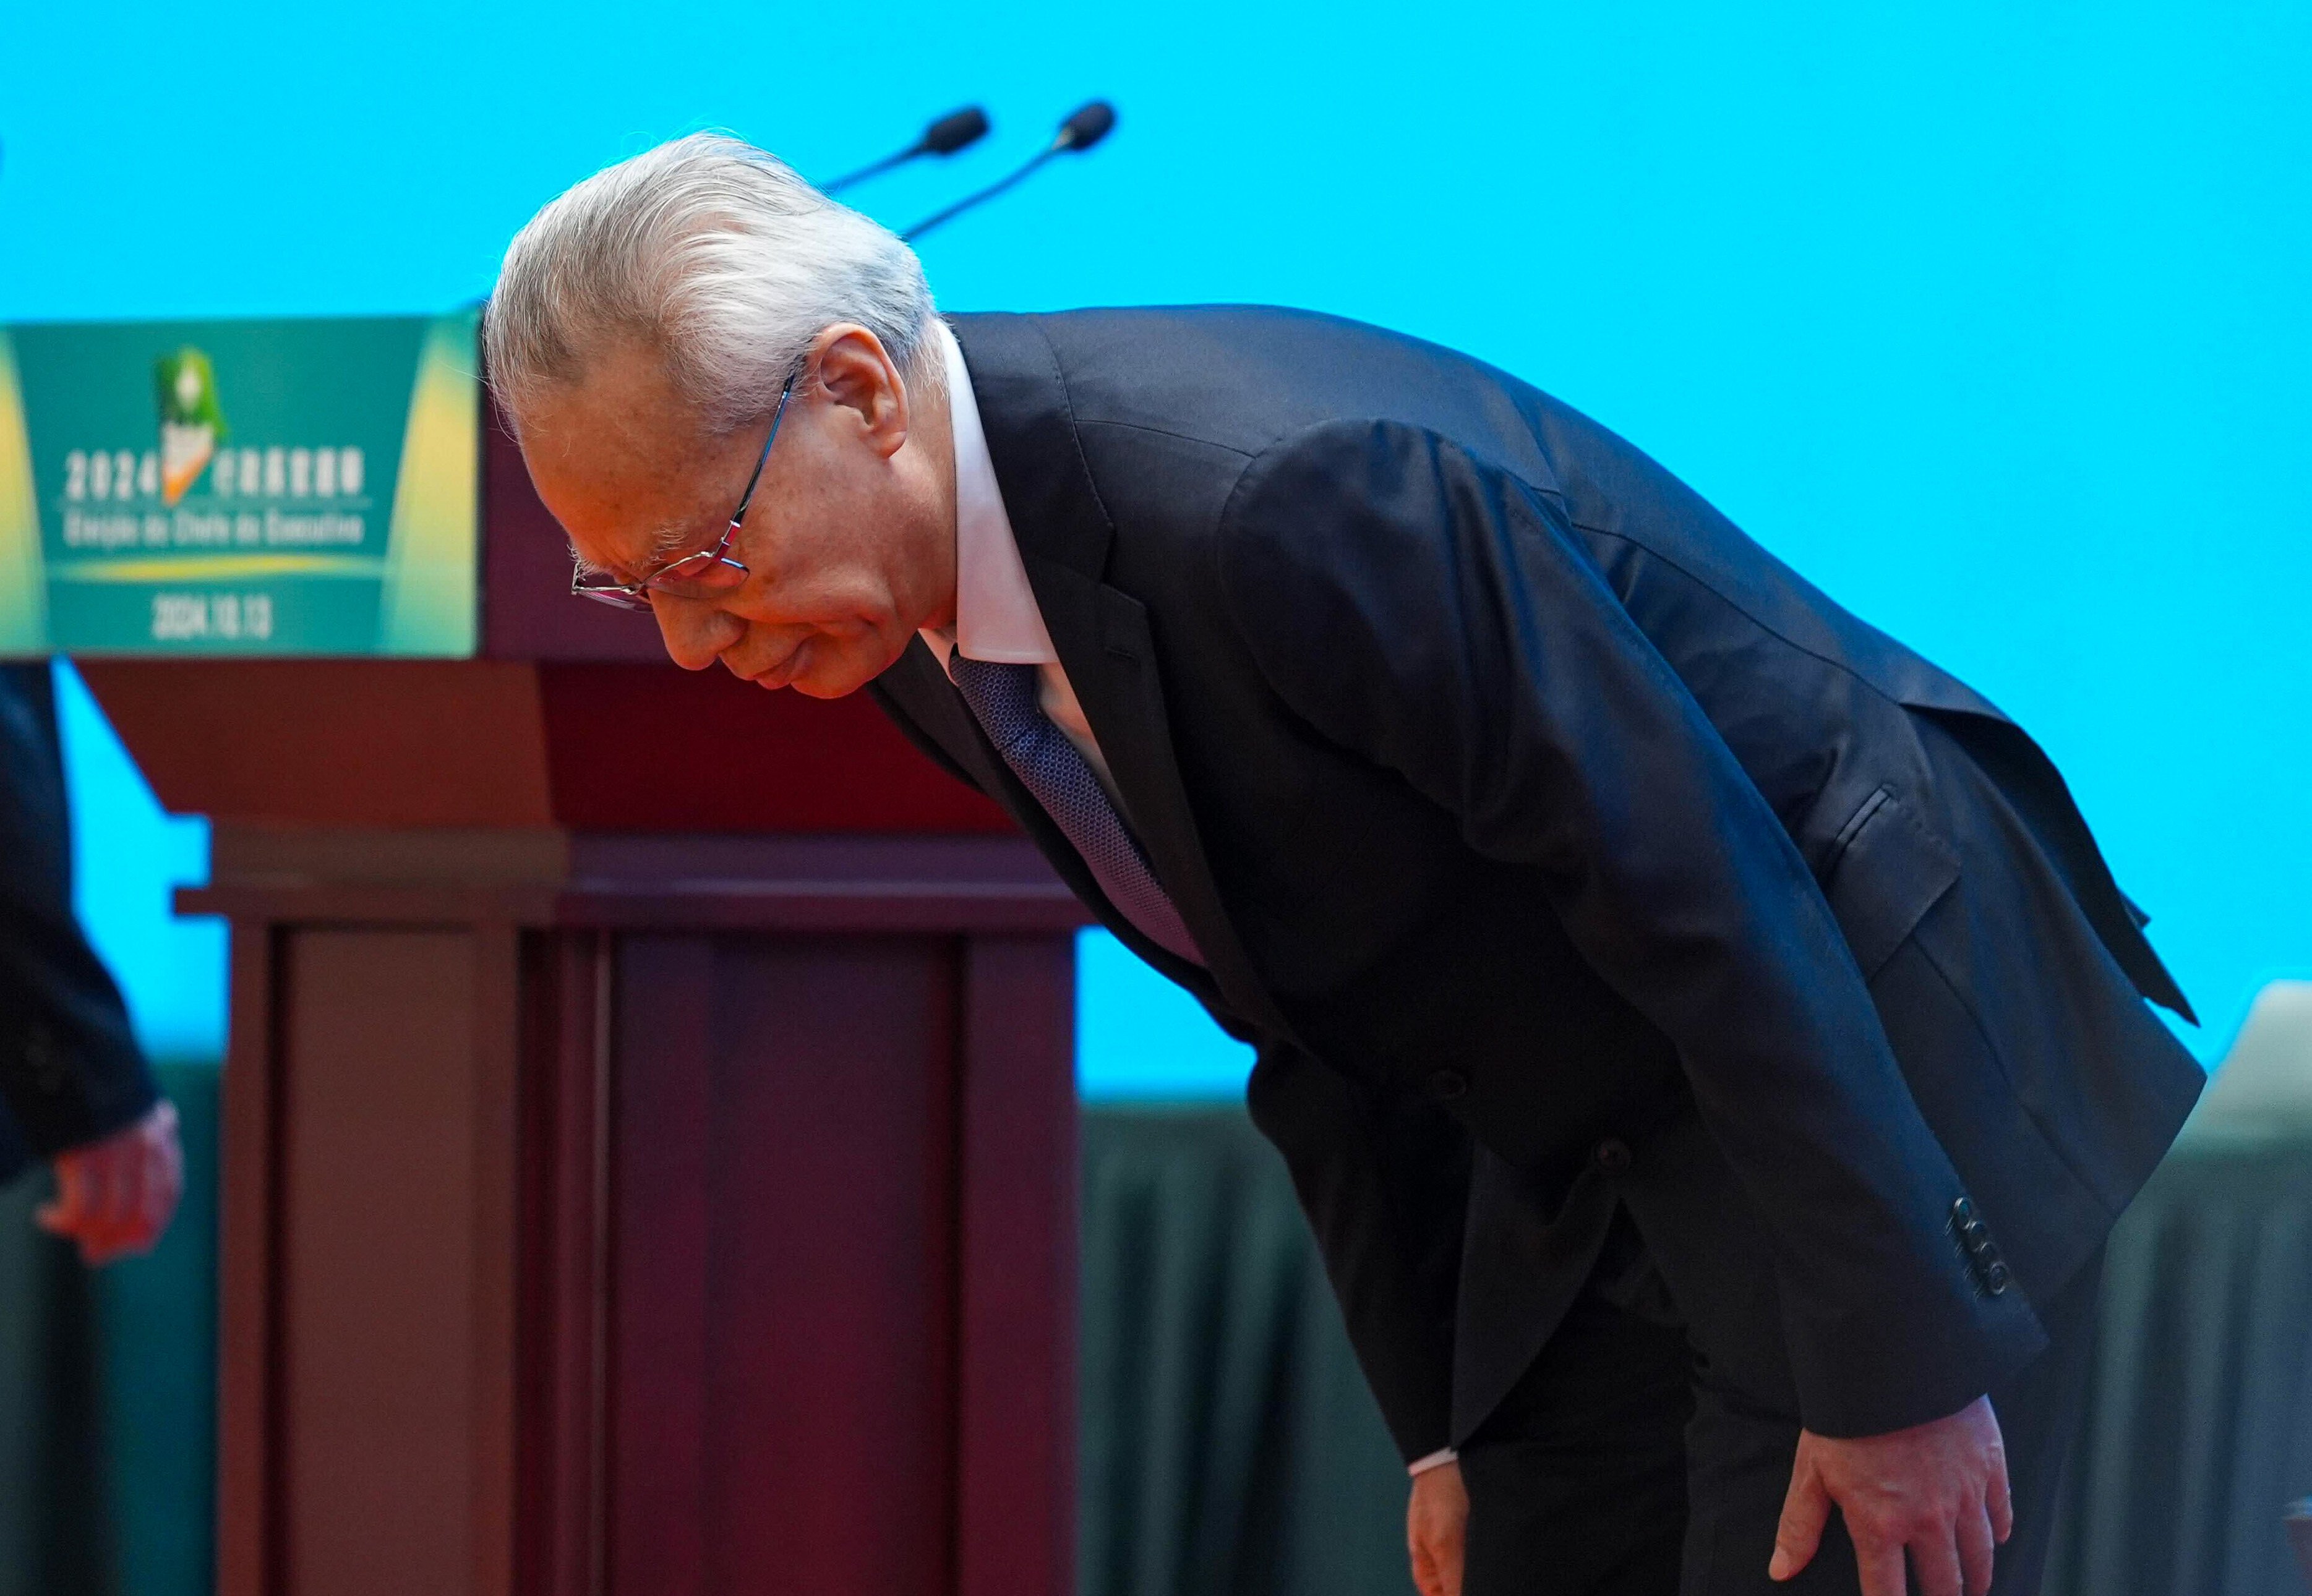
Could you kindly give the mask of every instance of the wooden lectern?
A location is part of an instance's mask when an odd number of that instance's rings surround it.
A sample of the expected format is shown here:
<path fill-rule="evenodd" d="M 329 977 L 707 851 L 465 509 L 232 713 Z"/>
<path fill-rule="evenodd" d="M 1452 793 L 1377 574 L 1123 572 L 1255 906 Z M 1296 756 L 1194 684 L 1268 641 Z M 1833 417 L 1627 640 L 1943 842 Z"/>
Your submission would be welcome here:
<path fill-rule="evenodd" d="M 483 649 L 476 660 L 91 660 L 83 672 L 168 807 L 213 817 L 213 882 L 184 904 L 231 920 L 232 1025 L 225 1087 L 219 1588 L 223 1596 L 1062 1596 L 1072 1583 L 1075 903 L 997 808 L 921 758 L 864 699 L 822 704 L 667 665 L 648 621 L 569 599 L 564 547 L 503 432 L 486 427 Z"/>

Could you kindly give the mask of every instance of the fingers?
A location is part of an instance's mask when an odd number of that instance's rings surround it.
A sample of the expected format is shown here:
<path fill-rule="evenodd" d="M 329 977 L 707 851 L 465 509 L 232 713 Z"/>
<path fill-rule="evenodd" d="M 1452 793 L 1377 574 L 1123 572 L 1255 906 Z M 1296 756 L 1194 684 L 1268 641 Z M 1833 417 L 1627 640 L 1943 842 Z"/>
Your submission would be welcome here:
<path fill-rule="evenodd" d="M 1466 1548 L 1466 1522 L 1457 1522 L 1439 1549 L 1440 1596 L 1461 1596 L 1464 1579 L 1464 1565 Z"/>
<path fill-rule="evenodd" d="M 1957 1554 L 1966 1596 L 1986 1596 L 1991 1584 L 1994 1565 L 1994 1531 L 1990 1514 L 1979 1509 L 1962 1510 L 1956 1529 Z"/>
<path fill-rule="evenodd" d="M 1918 1576 L 1917 1584 L 1922 1596 L 1963 1596 L 1961 1562 L 1951 1526 L 1940 1523 L 1911 1542 L 1908 1550 Z"/>
<path fill-rule="evenodd" d="M 1775 1548 L 1769 1564 L 1769 1578 L 1785 1582 L 1804 1569 L 1816 1555 L 1832 1504 L 1821 1478 L 1814 1467 L 1802 1437 L 1775 1539 Z M 1898 1582 L 1891 1596 L 1903 1596 Z"/>
<path fill-rule="evenodd" d="M 1990 1506 L 1991 1493 L 1988 1481 L 1980 1494 L 1965 1500 L 1955 1513 L 1920 1502 L 1906 1511 L 1881 1502 L 1875 1510 L 1844 1506 L 1847 1527 L 1855 1550 L 1862 1596 L 1903 1596 L 1913 1589 L 1923 1596 L 1988 1596 L 1994 1574 L 1996 1544 Z M 1905 1557 L 1913 1583 L 1905 1583 Z"/>
<path fill-rule="evenodd" d="M 136 1173 L 120 1210 L 113 1243 L 115 1254 L 149 1252 L 168 1226 L 182 1190 L 182 1154 L 176 1137 L 174 1110 L 165 1102 L 158 1105 L 132 1144 L 136 1156 Z"/>
<path fill-rule="evenodd" d="M 2001 1443 L 1994 1441 L 1989 1454 L 1990 1476 L 1986 1496 L 1986 1504 L 1990 1525 L 1997 1543 L 2003 1545 L 2009 1539 L 2013 1529 L 2013 1513 L 2009 1474 Z"/>
<path fill-rule="evenodd" d="M 141 1138 L 121 1147 L 109 1221 L 89 1262 L 104 1263 L 127 1254 L 148 1250 L 155 1233 L 151 1221 L 151 1211 L 159 1196 L 160 1173 L 151 1146 Z"/>
<path fill-rule="evenodd" d="M 1436 1534 L 1433 1528 L 1414 1518 L 1409 1518 L 1408 1538 L 1414 1583 L 1420 1596 L 1460 1596 L 1459 1546 Z"/>
<path fill-rule="evenodd" d="M 125 1251 L 144 1199 L 144 1163 L 141 1150 L 132 1146 L 109 1152 L 101 1162 L 104 1169 L 103 1207 L 82 1238 L 83 1261 L 92 1268 L 110 1261 Z"/>
<path fill-rule="evenodd" d="M 1909 1548 L 1923 1596 L 1987 1596 L 1993 1580 L 1997 1539 L 1988 1501 L 1964 1504 L 1950 1525 L 1937 1524 L 1910 1539 Z M 1999 1500 L 2004 1493 L 1986 1493 Z"/>
<path fill-rule="evenodd" d="M 1914 1588 L 1922 1596 L 1988 1596 L 1994 1574 L 1996 1543 L 1987 1503 L 1979 1499 L 1960 1508 L 1954 1519 L 1930 1511 L 1905 1516 L 1846 1512 L 1846 1522 L 1854 1548 L 1863 1596 L 1902 1596 Z M 1906 1553 L 1915 1584 L 1906 1585 L 1905 1575 Z"/>
<path fill-rule="evenodd" d="M 123 1160 L 114 1144 L 105 1143 L 83 1156 L 84 1207 L 80 1226 L 74 1232 L 84 1263 L 93 1266 L 109 1259 L 111 1238 L 118 1229 L 119 1208 L 133 1177 L 134 1160 Z"/>
<path fill-rule="evenodd" d="M 1423 1529 L 1421 1499 L 1417 1488 L 1407 1503 L 1406 1538 L 1413 1580 L 1419 1596 L 1440 1596 L 1436 1584 L 1436 1575 Z"/>
<path fill-rule="evenodd" d="M 1903 1547 L 1899 1542 L 1867 1541 L 1858 1536 L 1853 1539 L 1861 1596 L 1906 1596 L 1905 1564 Z"/>

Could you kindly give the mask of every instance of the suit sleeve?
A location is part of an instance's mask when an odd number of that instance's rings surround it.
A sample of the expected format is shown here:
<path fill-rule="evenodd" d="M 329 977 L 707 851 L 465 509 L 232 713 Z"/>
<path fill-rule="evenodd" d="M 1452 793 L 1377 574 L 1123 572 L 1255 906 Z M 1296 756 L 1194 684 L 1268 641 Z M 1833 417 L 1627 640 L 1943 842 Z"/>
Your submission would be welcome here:
<path fill-rule="evenodd" d="M 1395 772 L 1449 814 L 1474 851 L 1528 868 L 1574 944 L 1604 980 L 1675 1043 L 1703 1121 L 1767 1223 L 1803 1421 L 1826 1435 L 1878 1434 L 1955 1412 L 2038 1352 L 2045 1338 L 2019 1293 L 1982 1296 L 1947 1225 L 1960 1182 L 1914 1101 L 1838 924 L 1786 832 L 1697 704 L 1581 551 L 1557 498 L 1431 433 L 1393 423 L 1335 422 L 1282 442 L 1248 467 L 1225 512 L 1216 546 L 1217 580 L 1241 637 L 1274 690 L 1321 736 Z"/>
<path fill-rule="evenodd" d="M 1357 1083 L 1288 1046 L 1265 1047 L 1248 1086 L 1248 1105 L 1255 1124 L 1283 1153 L 1318 1246 L 1353 1349 L 1394 1440 L 1407 1464 L 1449 1444 L 1451 1417 L 1454 1299 L 1468 1185 L 1469 1147 L 1466 1132 L 1431 1103 Z"/>
<path fill-rule="evenodd" d="M 47 1156 L 101 1138 L 136 1121 L 158 1098 L 117 989 L 72 915 L 68 821 L 48 666 L 0 666 L 0 1091 L 23 1143 L 13 1154 Z"/>

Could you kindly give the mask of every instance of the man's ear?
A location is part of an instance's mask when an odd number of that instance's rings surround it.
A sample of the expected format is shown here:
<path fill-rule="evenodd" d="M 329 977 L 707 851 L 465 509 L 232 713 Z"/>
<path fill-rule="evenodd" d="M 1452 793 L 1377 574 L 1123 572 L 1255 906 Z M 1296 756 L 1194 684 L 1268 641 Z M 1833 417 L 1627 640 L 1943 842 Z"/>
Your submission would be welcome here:
<path fill-rule="evenodd" d="M 897 453 L 907 439 L 911 418 L 906 386 L 888 351 L 872 331 L 854 324 L 837 324 L 823 330 L 814 342 L 809 369 L 815 385 L 839 408 L 850 413 L 850 421 L 871 448 L 886 458 Z"/>

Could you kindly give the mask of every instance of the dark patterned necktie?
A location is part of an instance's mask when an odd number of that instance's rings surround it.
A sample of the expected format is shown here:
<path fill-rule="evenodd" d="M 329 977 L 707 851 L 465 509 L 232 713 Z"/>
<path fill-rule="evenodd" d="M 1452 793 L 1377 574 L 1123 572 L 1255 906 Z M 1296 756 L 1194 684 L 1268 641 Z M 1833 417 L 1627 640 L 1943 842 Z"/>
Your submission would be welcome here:
<path fill-rule="evenodd" d="M 1086 759 L 1041 710 L 1038 667 L 968 659 L 958 651 L 950 652 L 950 673 L 959 693 L 1012 770 L 1079 852 L 1112 904 L 1151 940 L 1182 958 L 1202 965 L 1204 961 L 1169 895 L 1156 879 L 1143 850 L 1122 819 Z"/>

